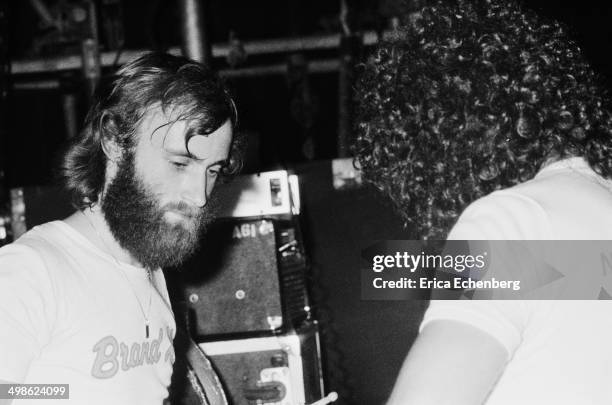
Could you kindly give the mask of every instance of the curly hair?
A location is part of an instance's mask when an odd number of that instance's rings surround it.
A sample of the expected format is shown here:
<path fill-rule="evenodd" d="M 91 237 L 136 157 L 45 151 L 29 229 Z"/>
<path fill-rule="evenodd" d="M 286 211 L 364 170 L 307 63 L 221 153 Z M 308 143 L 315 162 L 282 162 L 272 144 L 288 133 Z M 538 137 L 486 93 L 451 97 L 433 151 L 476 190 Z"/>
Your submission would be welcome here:
<path fill-rule="evenodd" d="M 354 150 L 365 179 L 389 196 L 417 237 L 425 239 L 444 239 L 461 212 L 473 201 L 496 190 L 509 187 L 531 179 L 548 160 L 582 155 L 594 171 L 605 178 L 612 178 L 612 116 L 609 109 L 609 99 L 600 79 L 587 62 L 577 44 L 569 38 L 560 24 L 540 17 L 515 2 L 496 0 L 457 1 L 439 0 L 421 11 L 418 17 L 400 28 L 395 36 L 382 42 L 362 65 L 356 91 L 357 139 Z"/>
<path fill-rule="evenodd" d="M 111 139 L 128 152 L 135 146 L 135 133 L 142 119 L 151 107 L 159 105 L 164 112 L 180 112 L 176 120 L 189 121 L 185 142 L 185 146 L 188 152 L 188 141 L 194 135 L 209 135 L 229 120 L 235 127 L 237 120 L 236 106 L 227 89 L 217 75 L 208 67 L 189 59 L 163 53 L 149 52 L 125 65 L 113 75 L 100 83 L 94 96 L 94 100 L 85 120 L 84 130 L 72 141 L 64 155 L 60 171 L 66 188 L 71 194 L 74 208 L 82 209 L 96 202 L 104 185 L 107 159 L 102 147 L 103 139 Z M 241 163 L 241 141 L 234 139 L 228 172 L 237 171 Z"/>

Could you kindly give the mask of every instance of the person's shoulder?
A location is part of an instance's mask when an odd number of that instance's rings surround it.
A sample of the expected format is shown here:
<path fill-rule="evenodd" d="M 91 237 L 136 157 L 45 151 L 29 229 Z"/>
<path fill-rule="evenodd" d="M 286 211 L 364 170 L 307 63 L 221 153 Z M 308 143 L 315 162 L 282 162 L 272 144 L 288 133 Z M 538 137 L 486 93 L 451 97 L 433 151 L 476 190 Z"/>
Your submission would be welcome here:
<path fill-rule="evenodd" d="M 12 245 L 26 245 L 35 248 L 49 246 L 54 244 L 58 238 L 61 238 L 63 232 L 62 231 L 61 221 L 51 221 L 34 227 L 19 237 Z"/>
<path fill-rule="evenodd" d="M 16 263 L 20 263 L 28 267 L 44 267 L 44 263 L 38 251 L 35 247 L 28 244 L 15 242 L 1 247 L 0 250 L 0 270 L 8 270 L 10 262 L 10 266 L 12 266 Z"/>
<path fill-rule="evenodd" d="M 475 201 L 466 208 L 449 234 L 448 239 L 463 240 L 515 240 L 538 239 L 548 239 L 550 235 L 550 224 L 547 214 L 538 201 L 512 188 L 497 191 Z"/>
<path fill-rule="evenodd" d="M 604 180 L 594 172 L 582 158 L 568 158 L 544 167 L 533 179 L 506 189 L 494 192 L 475 201 L 466 208 L 449 234 L 449 239 L 529 240 L 548 239 L 612 239 L 612 182 Z"/>
<path fill-rule="evenodd" d="M 510 190 L 535 202 L 546 213 L 552 234 L 552 239 L 593 240 L 612 240 L 612 181 L 603 178 L 592 170 L 588 163 L 583 158 L 575 157 L 556 162 L 542 169 L 534 179 L 514 187 Z"/>
<path fill-rule="evenodd" d="M 48 279 L 48 269 L 46 261 L 44 260 L 40 250 L 37 246 L 21 241 L 17 241 L 0 248 L 0 282 L 4 288 L 13 288 L 22 283 L 34 285 L 40 285 L 39 281 L 43 279 Z"/>
<path fill-rule="evenodd" d="M 13 263 L 22 263 L 26 265 L 40 267 L 45 267 L 49 257 L 57 255 L 58 251 L 58 246 L 66 237 L 63 232 L 61 221 L 53 221 L 35 227 L 24 234 L 12 243 L 5 246 L 0 249 L 0 260 L 9 261 Z"/>
<path fill-rule="evenodd" d="M 539 202 L 545 208 L 562 207 L 562 202 L 569 202 L 570 204 L 596 202 L 600 200 L 612 201 L 612 182 L 604 179 L 592 170 L 588 163 L 583 158 L 575 157 L 555 162 L 546 166 L 532 179 L 508 189 Z"/>

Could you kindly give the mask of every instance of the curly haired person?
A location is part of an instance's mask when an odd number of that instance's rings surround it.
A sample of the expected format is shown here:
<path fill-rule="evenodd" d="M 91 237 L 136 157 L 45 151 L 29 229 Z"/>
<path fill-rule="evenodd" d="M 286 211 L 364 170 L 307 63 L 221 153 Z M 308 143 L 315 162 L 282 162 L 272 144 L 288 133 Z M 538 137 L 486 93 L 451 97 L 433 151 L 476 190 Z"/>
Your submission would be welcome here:
<path fill-rule="evenodd" d="M 358 135 L 355 151 L 364 176 L 392 200 L 416 238 L 472 240 L 612 240 L 612 117 L 607 92 L 577 45 L 559 23 L 541 17 L 513 1 L 483 0 L 477 1 L 448 0 L 431 3 L 391 38 L 381 43 L 363 66 L 357 88 Z M 432 301 L 420 328 L 420 333 L 403 366 L 388 404 L 612 404 L 612 304 L 608 301 L 533 301 Z"/>

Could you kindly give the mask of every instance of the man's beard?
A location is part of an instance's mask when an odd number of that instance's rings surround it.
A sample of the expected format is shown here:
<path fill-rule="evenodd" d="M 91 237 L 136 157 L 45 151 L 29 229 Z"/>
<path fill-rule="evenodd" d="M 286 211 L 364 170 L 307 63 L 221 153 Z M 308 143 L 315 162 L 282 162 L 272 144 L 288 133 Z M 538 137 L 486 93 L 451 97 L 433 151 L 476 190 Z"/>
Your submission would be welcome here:
<path fill-rule="evenodd" d="M 214 201 L 208 200 L 205 208 L 193 208 L 183 201 L 168 204 L 161 207 L 156 197 L 139 176 L 135 175 L 134 154 L 127 152 L 118 165 L 116 176 L 111 181 L 101 199 L 101 209 L 112 234 L 122 248 L 126 250 L 145 268 L 154 269 L 161 267 L 175 267 L 182 263 L 198 249 L 200 236 L 206 227 L 214 218 Z M 174 211 L 186 215 L 179 221 L 170 224 L 164 217 L 167 211 Z"/>

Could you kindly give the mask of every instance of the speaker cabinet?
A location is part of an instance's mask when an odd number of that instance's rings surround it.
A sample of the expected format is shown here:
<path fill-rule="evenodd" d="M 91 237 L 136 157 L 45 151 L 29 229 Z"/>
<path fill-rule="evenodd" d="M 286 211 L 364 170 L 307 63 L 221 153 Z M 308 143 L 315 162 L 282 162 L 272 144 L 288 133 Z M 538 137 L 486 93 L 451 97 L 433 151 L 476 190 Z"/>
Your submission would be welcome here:
<path fill-rule="evenodd" d="M 249 219 L 229 219 L 219 220 L 211 227 L 202 244 L 202 252 L 182 268 L 185 295 L 184 299 L 191 315 L 191 331 L 196 337 L 225 336 L 244 334 L 270 333 L 284 328 L 297 326 L 308 317 L 309 306 L 306 291 L 305 271 L 306 266 L 297 225 L 291 220 L 283 220 L 276 218 L 253 218 Z"/>

